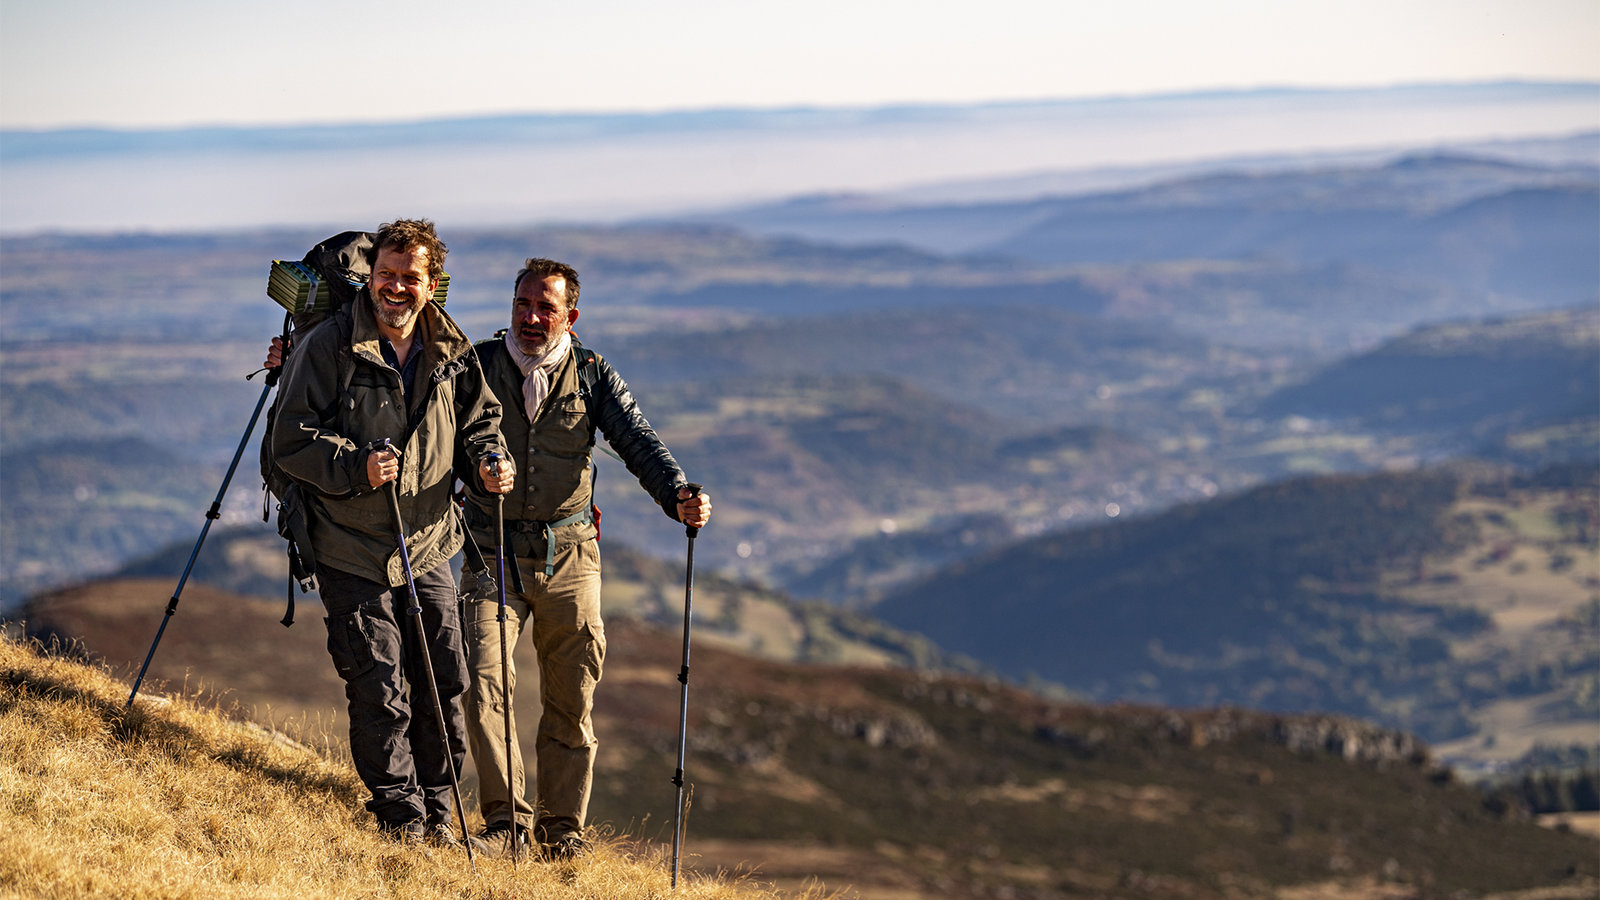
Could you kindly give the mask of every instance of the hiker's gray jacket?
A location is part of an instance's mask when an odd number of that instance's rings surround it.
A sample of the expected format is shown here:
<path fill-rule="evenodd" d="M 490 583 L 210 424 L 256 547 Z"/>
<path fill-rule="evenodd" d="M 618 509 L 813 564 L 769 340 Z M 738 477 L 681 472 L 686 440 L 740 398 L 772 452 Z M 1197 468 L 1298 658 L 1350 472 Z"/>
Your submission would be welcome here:
<path fill-rule="evenodd" d="M 366 462 L 371 444 L 387 437 L 402 453 L 397 491 L 413 570 L 420 574 L 444 563 L 462 547 L 463 535 L 450 505 L 456 464 L 476 484 L 478 463 L 491 452 L 505 452 L 499 436 L 501 405 L 485 383 L 470 341 L 443 310 L 429 302 L 418 315 L 419 357 L 410 406 L 407 410 L 400 373 L 381 357 L 378 328 L 366 290 L 340 313 L 312 330 L 292 351 L 284 369 L 272 441 L 274 460 L 291 477 L 308 488 L 311 538 L 318 564 L 394 586 L 406 584 L 386 491 L 373 488 L 367 481 Z"/>
<path fill-rule="evenodd" d="M 506 552 L 516 556 L 543 556 L 547 550 L 542 529 L 525 526 L 562 520 L 586 512 L 592 503 L 591 455 L 597 429 L 643 487 L 668 516 L 677 519 L 677 492 L 688 479 L 638 408 L 623 378 L 600 356 L 594 355 L 595 376 L 592 390 L 584 390 L 578 360 L 587 354 L 574 336 L 573 349 L 551 379 L 551 390 L 531 424 L 526 416 L 522 388 L 523 377 L 501 338 L 479 341 L 475 348 L 489 386 L 503 404 L 502 432 L 516 469 L 515 487 L 505 497 L 504 517 L 512 536 Z M 466 512 L 469 528 L 481 547 L 494 547 L 495 500 L 476 479 L 468 483 Z M 558 549 L 596 537 L 593 523 L 579 522 L 554 529 Z"/>

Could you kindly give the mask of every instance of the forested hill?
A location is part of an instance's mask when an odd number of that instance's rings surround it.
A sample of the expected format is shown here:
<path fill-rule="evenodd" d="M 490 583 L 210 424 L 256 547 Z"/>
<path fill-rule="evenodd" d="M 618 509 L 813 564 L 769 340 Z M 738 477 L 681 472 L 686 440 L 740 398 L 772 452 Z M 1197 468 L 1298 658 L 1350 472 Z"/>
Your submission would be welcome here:
<path fill-rule="evenodd" d="M 1451 429 L 1488 436 L 1502 432 L 1581 422 L 1590 423 L 1591 441 L 1600 389 L 1600 307 L 1584 307 L 1482 321 L 1440 323 L 1418 328 L 1371 351 L 1338 361 L 1303 383 L 1274 393 L 1255 412 L 1265 416 L 1299 415 L 1357 420 L 1370 426 L 1418 430 Z"/>
<path fill-rule="evenodd" d="M 1459 469 L 1297 479 L 1140 519 L 1048 535 L 946 569 L 883 600 L 872 612 L 892 624 L 923 632 L 948 649 L 971 655 L 1017 677 L 1038 676 L 1099 700 L 1140 699 L 1179 705 L 1235 704 L 1278 710 L 1337 710 L 1416 730 L 1433 741 L 1473 735 L 1482 708 L 1510 697 L 1537 698 L 1552 719 L 1592 723 L 1597 701 L 1592 683 L 1600 652 L 1593 639 L 1600 575 L 1596 566 L 1596 469 L 1572 466 L 1528 479 Z M 1520 591 L 1525 615 L 1511 616 Z"/>

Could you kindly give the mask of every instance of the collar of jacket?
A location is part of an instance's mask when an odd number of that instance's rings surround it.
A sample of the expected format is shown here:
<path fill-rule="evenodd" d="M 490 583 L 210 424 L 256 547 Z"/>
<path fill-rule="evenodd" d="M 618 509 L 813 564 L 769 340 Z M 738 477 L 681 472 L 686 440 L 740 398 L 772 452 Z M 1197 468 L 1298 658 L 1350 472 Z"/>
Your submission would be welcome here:
<path fill-rule="evenodd" d="M 460 328 L 438 304 L 429 301 L 419 313 L 416 326 L 420 333 L 422 358 L 419 362 L 419 372 L 435 373 L 442 367 L 463 357 L 472 350 L 472 345 Z M 352 318 L 351 350 L 358 356 L 379 365 L 388 366 L 383 359 L 379 343 L 380 334 L 370 295 L 364 287 L 349 307 Z"/>

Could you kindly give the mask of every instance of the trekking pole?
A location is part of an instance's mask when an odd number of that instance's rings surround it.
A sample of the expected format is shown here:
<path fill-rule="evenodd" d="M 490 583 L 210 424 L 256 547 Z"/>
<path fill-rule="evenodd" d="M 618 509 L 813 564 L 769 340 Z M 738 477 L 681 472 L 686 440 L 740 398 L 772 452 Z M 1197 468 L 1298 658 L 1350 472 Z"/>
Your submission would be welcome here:
<path fill-rule="evenodd" d="M 672 863 L 671 888 L 675 890 L 679 876 L 680 858 L 684 827 L 684 771 L 686 748 L 688 695 L 692 606 L 694 547 L 699 528 L 686 525 L 687 544 L 682 661 L 678 679 L 681 685 L 680 694 L 680 726 L 678 740 L 677 766 L 673 780 L 677 790 L 675 810 L 675 826 Z M 691 497 L 698 496 L 702 489 L 701 484 L 686 484 Z"/>
<path fill-rule="evenodd" d="M 281 366 L 267 370 L 265 384 L 216 496 L 205 515 L 206 519 L 175 589 L 166 606 L 164 615 L 127 700 L 126 707 L 131 709 L 169 621 L 175 613 L 181 594 L 190 575 L 213 522 L 220 518 L 222 502 L 270 394 L 277 383 L 282 370 Z M 285 316 L 283 342 L 286 347 L 291 317 Z"/>
<path fill-rule="evenodd" d="M 398 501 L 397 481 L 392 480 L 385 483 L 395 530 L 397 545 L 400 553 L 410 604 L 407 613 L 424 667 L 427 684 L 443 746 L 446 765 L 449 773 L 457 816 L 462 828 L 464 848 L 472 869 L 476 871 L 471 835 L 467 832 L 464 807 L 449 738 L 449 733 L 441 701 L 439 697 L 431 656 L 421 621 L 421 608 L 405 538 L 405 529 Z M 393 449 L 388 439 L 384 439 L 374 452 Z"/>
<path fill-rule="evenodd" d="M 504 530 L 504 494 L 497 494 L 495 531 L 496 539 L 496 580 L 499 606 L 498 619 L 499 624 L 504 712 L 504 732 L 508 802 L 510 821 L 509 839 L 511 844 L 512 864 L 514 869 L 519 855 L 520 845 L 517 829 L 515 777 L 518 761 L 513 755 L 512 694 L 510 676 L 510 660 L 507 635 L 507 620 L 506 569 Z M 502 459 L 498 453 L 491 453 L 489 457 L 492 473 L 498 478 Z"/>

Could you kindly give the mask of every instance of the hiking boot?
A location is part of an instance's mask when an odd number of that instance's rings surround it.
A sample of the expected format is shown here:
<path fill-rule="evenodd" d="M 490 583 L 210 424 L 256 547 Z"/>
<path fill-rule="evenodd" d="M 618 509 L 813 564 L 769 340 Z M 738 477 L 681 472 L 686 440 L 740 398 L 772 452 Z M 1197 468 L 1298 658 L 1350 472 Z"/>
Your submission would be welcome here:
<path fill-rule="evenodd" d="M 450 850 L 463 850 L 463 844 L 451 825 L 445 822 L 439 822 L 427 827 L 425 833 L 425 841 L 432 847 Z M 471 843 L 471 848 L 474 853 L 481 853 L 487 850 L 483 842 L 476 837 L 468 835 L 466 839 Z"/>
<path fill-rule="evenodd" d="M 478 834 L 477 838 L 485 847 L 484 854 L 496 858 L 509 858 L 526 856 L 528 851 L 528 831 L 520 827 L 515 828 L 509 823 L 498 823 L 490 826 Z"/>
<path fill-rule="evenodd" d="M 589 842 L 578 832 L 567 832 L 542 845 L 541 849 L 546 859 L 554 861 L 569 860 L 587 854 L 591 848 Z"/>
<path fill-rule="evenodd" d="M 428 852 L 426 847 L 427 829 L 420 819 L 407 822 L 397 823 L 380 823 L 380 830 L 382 834 L 395 842 L 404 846 Z"/>

